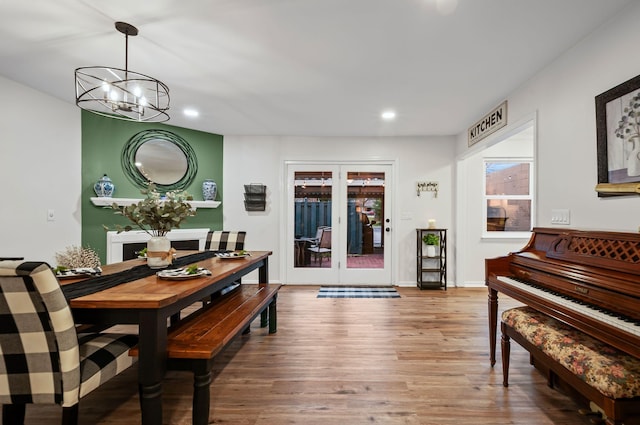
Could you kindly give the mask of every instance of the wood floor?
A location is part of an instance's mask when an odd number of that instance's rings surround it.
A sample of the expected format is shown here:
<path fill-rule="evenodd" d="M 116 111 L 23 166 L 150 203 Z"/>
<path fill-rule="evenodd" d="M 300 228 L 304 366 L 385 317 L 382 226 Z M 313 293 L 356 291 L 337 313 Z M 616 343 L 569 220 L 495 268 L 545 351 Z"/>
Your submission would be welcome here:
<path fill-rule="evenodd" d="M 510 387 L 503 389 L 501 367 L 491 368 L 488 360 L 487 291 L 483 288 L 451 288 L 447 291 L 421 291 L 416 288 L 397 288 L 403 297 L 394 299 L 316 299 L 318 287 L 286 286 L 281 289 L 278 301 L 278 334 L 270 335 L 254 321 L 251 333 L 234 342 L 218 359 L 212 386 L 210 423 L 246 425 L 356 425 L 360 424 L 455 425 L 519 424 L 524 425 L 573 425 L 590 423 L 577 414 L 578 405 L 560 392 L 548 388 L 543 377 L 529 365 L 528 353 L 512 343 Z M 135 366 L 82 400 L 80 404 L 80 424 L 140 424 Z M 189 373 L 169 372 L 164 385 L 164 424 L 190 424 L 192 381 Z M 61 409 L 57 406 L 27 406 L 27 424 L 60 424 Z M 501 297 L 500 309 L 518 305 L 514 301 Z"/>

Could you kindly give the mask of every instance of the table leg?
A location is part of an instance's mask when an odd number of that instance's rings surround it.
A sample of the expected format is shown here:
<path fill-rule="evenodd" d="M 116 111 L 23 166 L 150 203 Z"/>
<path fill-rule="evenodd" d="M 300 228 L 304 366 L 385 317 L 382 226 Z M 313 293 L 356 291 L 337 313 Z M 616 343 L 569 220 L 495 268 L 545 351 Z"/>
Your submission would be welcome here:
<path fill-rule="evenodd" d="M 167 318 L 161 315 L 155 310 L 140 312 L 138 378 L 142 421 L 142 425 L 162 424 L 162 380 L 166 370 Z"/>
<path fill-rule="evenodd" d="M 269 276 L 268 265 L 268 258 L 265 258 L 263 265 L 259 267 L 258 271 L 259 277 L 259 283 L 269 283 L 269 279 L 268 274 Z"/>

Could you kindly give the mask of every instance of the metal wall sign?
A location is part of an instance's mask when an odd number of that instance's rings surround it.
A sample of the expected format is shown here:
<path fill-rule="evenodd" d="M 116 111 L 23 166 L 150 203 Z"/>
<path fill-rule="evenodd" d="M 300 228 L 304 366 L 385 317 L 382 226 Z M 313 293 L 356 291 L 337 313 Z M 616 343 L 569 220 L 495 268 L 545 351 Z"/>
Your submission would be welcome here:
<path fill-rule="evenodd" d="M 481 140 L 503 127 L 507 124 L 507 102 L 506 100 L 468 129 L 468 146 L 470 147 Z"/>

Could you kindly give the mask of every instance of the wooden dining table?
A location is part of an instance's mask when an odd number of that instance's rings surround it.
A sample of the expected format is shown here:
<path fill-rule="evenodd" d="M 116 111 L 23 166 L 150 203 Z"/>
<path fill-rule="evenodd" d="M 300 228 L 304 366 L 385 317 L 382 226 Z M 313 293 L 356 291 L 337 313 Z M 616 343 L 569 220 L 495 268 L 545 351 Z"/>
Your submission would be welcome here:
<path fill-rule="evenodd" d="M 210 271 L 211 275 L 185 280 L 165 280 L 153 275 L 138 279 L 87 295 L 74 298 L 69 301 L 76 323 L 102 325 L 134 324 L 139 326 L 139 351 L 138 376 L 142 424 L 162 425 L 162 383 L 166 370 L 166 352 L 168 319 L 193 304 L 217 292 L 251 272 L 258 269 L 259 284 L 268 284 L 268 261 L 271 251 L 251 251 L 248 255 L 241 258 L 221 258 L 215 257 L 198 261 L 197 265 Z M 103 266 L 103 275 L 124 272 L 136 266 L 143 265 L 145 259 L 137 259 Z M 190 254 L 195 252 L 178 251 L 178 256 Z M 61 281 L 64 284 L 78 281 Z"/>

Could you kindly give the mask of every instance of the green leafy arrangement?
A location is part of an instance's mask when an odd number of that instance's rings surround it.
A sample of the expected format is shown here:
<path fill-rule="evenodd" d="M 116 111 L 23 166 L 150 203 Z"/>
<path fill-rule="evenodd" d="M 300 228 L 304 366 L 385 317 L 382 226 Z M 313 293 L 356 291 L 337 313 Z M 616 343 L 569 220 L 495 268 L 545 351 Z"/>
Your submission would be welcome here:
<path fill-rule="evenodd" d="M 185 269 L 187 274 L 195 274 L 198 272 L 199 268 L 197 264 L 194 264 L 189 266 Z"/>
<path fill-rule="evenodd" d="M 168 232 L 174 228 L 180 228 L 180 226 L 188 217 L 195 216 L 195 211 L 191 206 L 188 201 L 192 201 L 193 197 L 186 192 L 167 192 L 163 198 L 157 190 L 155 184 L 149 183 L 148 188 L 141 191 L 147 197 L 137 203 L 127 206 L 120 206 L 116 203 L 111 204 L 111 208 L 115 210 L 115 214 L 124 216 L 131 221 L 134 226 L 146 232 L 152 236 L 165 236 Z M 119 225 L 114 226 L 118 233 L 132 230 L 135 228 L 130 225 L 123 226 Z M 105 230 L 109 230 L 108 226 L 104 226 Z"/>
<path fill-rule="evenodd" d="M 435 234 L 431 233 L 428 233 L 423 236 L 422 241 L 427 245 L 439 245 L 439 236 Z"/>

